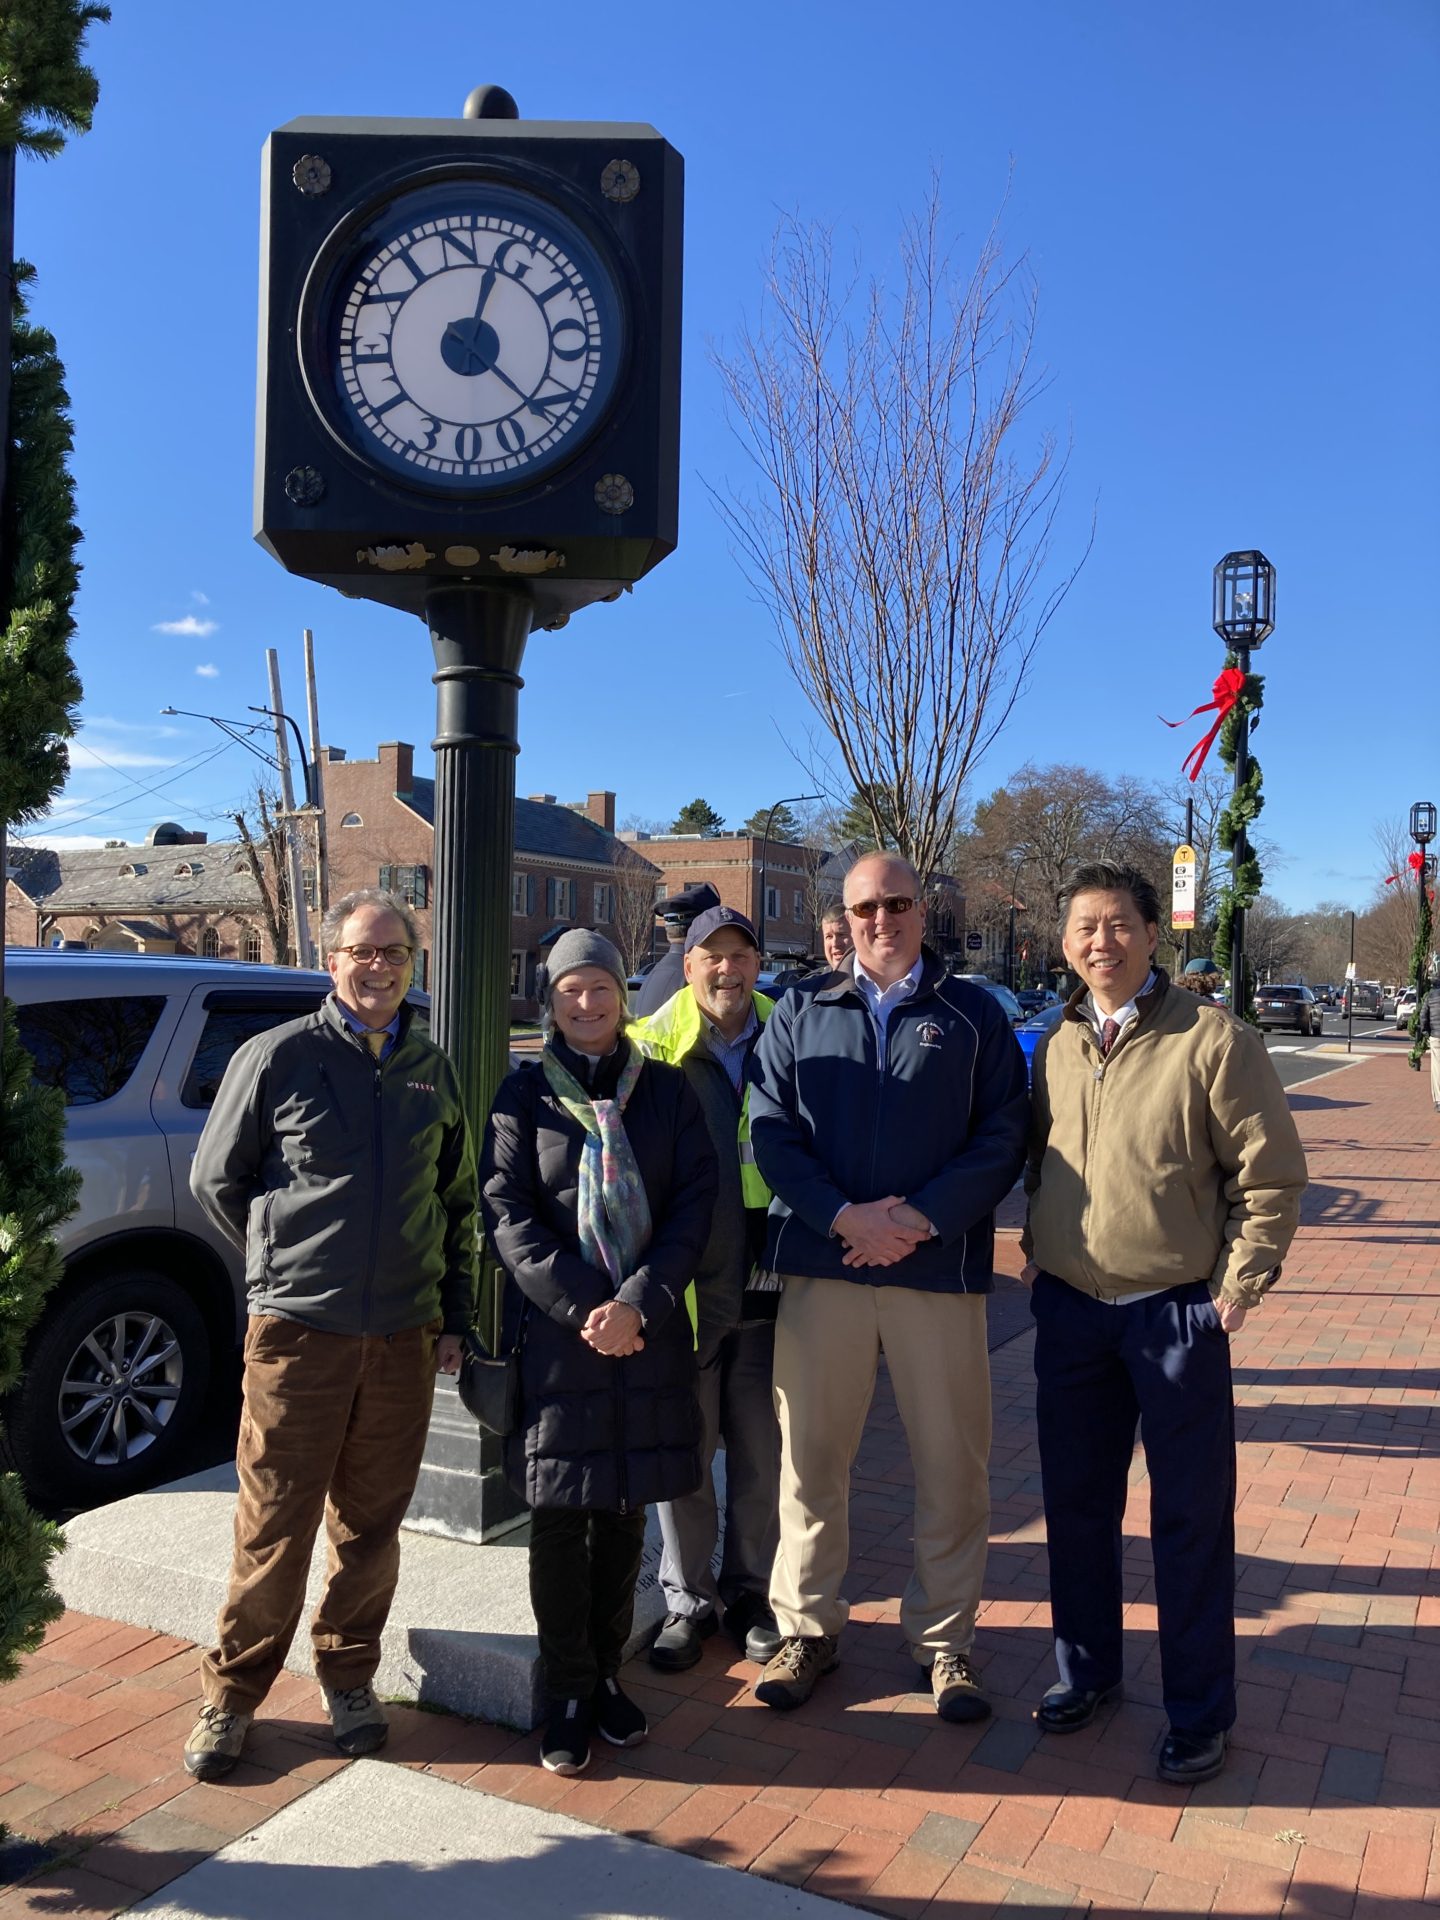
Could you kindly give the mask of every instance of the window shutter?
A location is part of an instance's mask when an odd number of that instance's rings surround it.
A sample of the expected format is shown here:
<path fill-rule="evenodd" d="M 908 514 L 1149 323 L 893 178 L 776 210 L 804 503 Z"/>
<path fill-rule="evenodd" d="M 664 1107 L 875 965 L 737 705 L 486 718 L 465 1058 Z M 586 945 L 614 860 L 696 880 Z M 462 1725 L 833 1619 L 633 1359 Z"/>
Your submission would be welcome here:
<path fill-rule="evenodd" d="M 536 905 L 536 893 L 535 876 L 528 873 L 525 877 L 525 910 L 527 914 L 534 914 Z"/>
<path fill-rule="evenodd" d="M 393 865 L 382 865 L 379 869 L 378 885 L 381 891 L 394 891 L 396 870 Z"/>

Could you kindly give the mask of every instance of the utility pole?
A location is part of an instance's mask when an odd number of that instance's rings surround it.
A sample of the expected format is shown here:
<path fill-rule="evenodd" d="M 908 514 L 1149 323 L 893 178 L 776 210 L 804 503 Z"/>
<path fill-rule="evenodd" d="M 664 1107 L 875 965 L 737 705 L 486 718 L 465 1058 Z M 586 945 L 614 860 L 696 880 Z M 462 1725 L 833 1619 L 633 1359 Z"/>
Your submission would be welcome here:
<path fill-rule="evenodd" d="M 306 628 L 303 632 L 304 665 L 311 777 L 309 784 L 309 797 L 314 816 L 316 863 L 316 899 L 321 920 L 329 908 L 329 880 L 326 818 L 321 766 L 317 692 L 312 631 Z"/>
<path fill-rule="evenodd" d="M 274 718 L 277 760 L 285 822 L 285 838 L 297 964 L 306 969 L 314 966 L 314 953 L 304 892 L 298 815 L 295 806 L 288 740 L 285 731 L 286 716 L 281 691 L 277 651 L 272 648 L 266 652 L 271 710 Z"/>

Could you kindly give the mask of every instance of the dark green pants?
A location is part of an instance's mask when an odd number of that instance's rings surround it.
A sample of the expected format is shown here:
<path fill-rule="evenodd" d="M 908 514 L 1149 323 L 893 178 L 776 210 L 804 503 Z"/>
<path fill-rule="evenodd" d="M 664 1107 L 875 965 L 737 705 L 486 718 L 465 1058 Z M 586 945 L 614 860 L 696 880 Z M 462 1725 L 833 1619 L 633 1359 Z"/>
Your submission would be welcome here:
<path fill-rule="evenodd" d="M 589 1509 L 542 1508 L 532 1511 L 529 1556 L 530 1593 L 535 1616 L 546 1691 L 551 1699 L 589 1698 L 600 1682 L 617 1674 L 632 1627 L 635 1589 L 642 1558 L 645 1527 L 645 1511 L 622 1513 Z"/>

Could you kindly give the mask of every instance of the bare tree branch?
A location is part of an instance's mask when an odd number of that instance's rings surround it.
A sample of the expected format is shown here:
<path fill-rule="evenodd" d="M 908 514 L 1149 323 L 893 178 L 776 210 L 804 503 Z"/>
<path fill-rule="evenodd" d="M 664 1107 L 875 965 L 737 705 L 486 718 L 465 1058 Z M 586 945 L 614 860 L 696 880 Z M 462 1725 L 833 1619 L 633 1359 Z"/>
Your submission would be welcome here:
<path fill-rule="evenodd" d="M 924 204 L 901 233 L 898 287 L 838 275 L 830 230 L 789 217 L 773 240 L 761 320 L 730 356 L 715 355 L 731 423 L 759 478 L 753 495 L 712 491 L 751 583 L 775 622 L 783 656 L 837 747 L 848 782 L 873 810 L 876 838 L 890 836 L 923 874 L 933 870 L 950 842 L 965 778 L 1006 724 L 1044 632 L 1089 551 L 1049 590 L 1043 585 L 1067 462 L 1048 433 L 1027 457 L 1014 444 L 1044 381 L 1033 366 L 1037 297 L 1023 261 L 1006 262 L 994 227 L 967 277 L 959 275 L 945 243 L 939 182 L 932 180 Z"/>

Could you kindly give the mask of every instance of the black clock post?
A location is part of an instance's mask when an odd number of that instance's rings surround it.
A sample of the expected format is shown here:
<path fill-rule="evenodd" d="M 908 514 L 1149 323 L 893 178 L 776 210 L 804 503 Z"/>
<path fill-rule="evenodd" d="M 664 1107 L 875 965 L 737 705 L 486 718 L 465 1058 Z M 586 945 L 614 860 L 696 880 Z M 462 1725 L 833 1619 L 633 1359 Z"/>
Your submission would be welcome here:
<path fill-rule="evenodd" d="M 519 121 L 512 97 L 494 86 L 471 94 L 462 121 L 302 118 L 273 133 L 265 146 L 256 489 L 256 538 L 291 572 L 423 618 L 432 644 L 437 703 L 432 1031 L 454 1060 L 477 1136 L 507 1062 L 514 782 L 522 656 L 532 630 L 558 631 L 592 602 L 614 601 L 675 548 L 677 531 L 683 165 L 678 154 L 648 125 Z M 518 1510 L 499 1470 L 498 1443 L 481 1438 L 443 1381 L 410 1524 L 476 1541 L 507 1530 Z M 488 1273 L 484 1316 L 493 1333 L 498 1288 Z M 567 633 L 563 646 L 604 645 L 599 624 L 593 639 Z"/>

